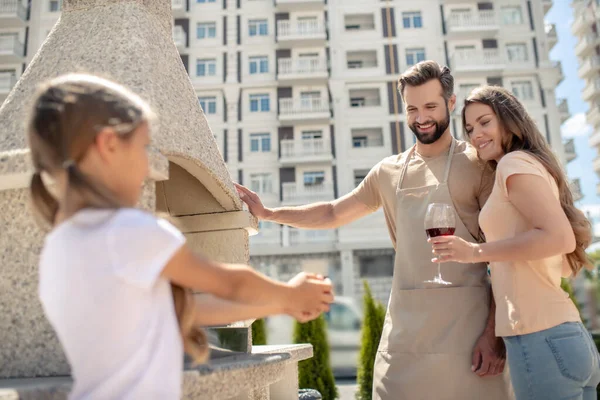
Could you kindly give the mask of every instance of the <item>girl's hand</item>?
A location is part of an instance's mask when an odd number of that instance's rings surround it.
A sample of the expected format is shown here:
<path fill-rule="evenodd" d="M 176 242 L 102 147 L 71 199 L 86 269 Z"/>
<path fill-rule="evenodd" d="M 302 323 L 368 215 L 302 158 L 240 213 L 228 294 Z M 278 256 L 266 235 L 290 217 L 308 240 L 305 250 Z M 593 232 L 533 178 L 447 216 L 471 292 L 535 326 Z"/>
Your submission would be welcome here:
<path fill-rule="evenodd" d="M 477 256 L 479 253 L 479 245 L 477 244 L 468 242 L 457 236 L 440 236 L 428 239 L 428 242 L 432 244 L 432 253 L 436 255 L 432 260 L 432 262 L 437 263 L 452 262 L 471 263 L 477 262 Z"/>
<path fill-rule="evenodd" d="M 301 315 L 309 310 L 309 317 L 314 314 L 318 315 L 323 312 L 328 311 L 330 303 L 334 300 L 333 290 L 330 279 L 324 279 L 322 276 L 303 272 L 297 275 L 287 283 L 292 289 L 285 308 L 295 317 Z"/>

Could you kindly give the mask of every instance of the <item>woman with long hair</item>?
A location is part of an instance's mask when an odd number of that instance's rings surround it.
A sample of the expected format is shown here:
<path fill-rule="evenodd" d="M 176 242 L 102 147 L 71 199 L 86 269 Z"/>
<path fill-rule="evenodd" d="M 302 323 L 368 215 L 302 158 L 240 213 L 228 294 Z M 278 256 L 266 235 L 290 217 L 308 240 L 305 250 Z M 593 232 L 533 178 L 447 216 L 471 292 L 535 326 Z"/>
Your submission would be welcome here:
<path fill-rule="evenodd" d="M 485 86 L 474 90 L 465 101 L 462 116 L 464 131 L 481 159 L 497 170 L 493 191 L 480 214 L 480 225 L 487 239 L 485 244 L 470 243 L 453 236 L 431 238 L 435 262 L 489 262 L 492 286 L 496 304 L 496 335 L 503 338 L 506 345 L 509 368 L 517 399 L 595 399 L 600 376 L 598 353 L 591 336 L 582 324 L 577 308 L 561 288 L 561 278 L 576 274 L 584 267 L 592 267 L 585 250 L 591 241 L 591 226 L 584 214 L 575 207 L 567 179 L 556 157 L 524 107 L 513 94 L 501 87 Z"/>

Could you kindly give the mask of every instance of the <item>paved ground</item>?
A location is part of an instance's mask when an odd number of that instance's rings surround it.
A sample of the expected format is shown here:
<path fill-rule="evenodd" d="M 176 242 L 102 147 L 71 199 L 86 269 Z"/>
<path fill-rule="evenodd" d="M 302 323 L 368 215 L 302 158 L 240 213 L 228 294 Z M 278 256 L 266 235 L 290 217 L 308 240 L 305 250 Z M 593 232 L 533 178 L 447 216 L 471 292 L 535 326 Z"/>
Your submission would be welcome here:
<path fill-rule="evenodd" d="M 338 388 L 339 394 L 339 400 L 355 400 L 355 394 L 357 390 L 356 380 L 337 380 L 336 383 Z"/>

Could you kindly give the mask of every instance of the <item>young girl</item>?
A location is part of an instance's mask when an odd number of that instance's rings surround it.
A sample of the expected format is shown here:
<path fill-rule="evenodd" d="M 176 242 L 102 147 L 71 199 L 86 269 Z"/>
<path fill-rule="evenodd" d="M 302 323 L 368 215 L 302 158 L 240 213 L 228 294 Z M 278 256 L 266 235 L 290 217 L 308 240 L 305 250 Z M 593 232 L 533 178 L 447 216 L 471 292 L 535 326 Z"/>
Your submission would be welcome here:
<path fill-rule="evenodd" d="M 466 133 L 481 158 L 497 169 L 494 188 L 480 215 L 480 225 L 487 239 L 485 244 L 470 243 L 453 236 L 432 238 L 434 261 L 490 262 L 492 284 L 496 305 L 496 334 L 504 339 L 511 377 L 517 399 L 596 399 L 596 387 L 600 381 L 600 373 L 597 350 L 591 337 L 581 322 L 578 310 L 560 286 L 562 277 L 577 273 L 583 266 L 591 266 L 585 251 L 591 240 L 590 225 L 583 213 L 575 208 L 567 180 L 555 156 L 521 103 L 508 91 L 499 87 L 483 87 L 473 91 L 465 102 L 462 117 Z"/>
<path fill-rule="evenodd" d="M 180 399 L 184 348 L 198 363 L 206 359 L 207 347 L 205 336 L 197 326 L 220 324 L 285 312 L 305 321 L 325 310 L 333 299 L 331 284 L 316 276 L 301 274 L 286 284 L 271 280 L 247 266 L 217 263 L 196 255 L 186 246 L 184 236 L 169 223 L 135 208 L 149 170 L 147 151 L 152 113 L 141 99 L 115 83 L 87 75 L 68 75 L 53 80 L 42 89 L 35 100 L 28 128 L 29 143 L 35 172 L 31 184 L 31 194 L 36 209 L 54 227 L 46 238 L 40 261 L 39 295 L 46 315 L 56 332 L 71 366 L 74 384 L 70 399 Z M 214 295 L 195 303 L 189 288 Z M 45 185 L 48 178 L 55 182 L 54 197 Z"/>

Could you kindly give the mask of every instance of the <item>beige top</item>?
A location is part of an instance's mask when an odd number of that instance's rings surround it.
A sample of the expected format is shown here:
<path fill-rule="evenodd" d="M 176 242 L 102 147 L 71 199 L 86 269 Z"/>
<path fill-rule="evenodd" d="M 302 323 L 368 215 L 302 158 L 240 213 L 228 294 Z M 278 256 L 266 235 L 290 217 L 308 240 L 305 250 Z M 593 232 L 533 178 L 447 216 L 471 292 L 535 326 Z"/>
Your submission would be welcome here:
<path fill-rule="evenodd" d="M 493 171 L 479 160 L 475 148 L 463 141 L 457 141 L 448 182 L 448 186 L 457 213 L 471 234 L 474 238 L 479 238 L 479 228 L 478 219 L 480 210 L 490 194 L 493 186 Z M 375 211 L 383 205 L 386 223 L 395 249 L 396 246 L 396 219 L 395 214 L 397 197 L 396 192 L 402 166 L 409 150 L 401 154 L 385 158 L 372 169 L 363 181 L 353 192 L 354 197 Z M 444 152 L 441 156 L 429 158 L 421 156 L 416 151 L 409 162 L 402 188 L 415 188 L 443 182 L 448 153 Z M 405 227 L 411 230 L 425 228 L 421 227 Z"/>
<path fill-rule="evenodd" d="M 494 262 L 490 264 L 492 286 L 496 304 L 496 336 L 510 336 L 531 333 L 550 328 L 569 321 L 580 321 L 578 310 L 560 286 L 563 267 L 563 255 L 530 261 L 510 262 Z M 488 242 L 496 241 L 514 237 L 518 234 L 532 229 L 531 225 L 509 201 L 506 184 L 508 177 L 515 174 L 528 174 L 540 176 L 547 181 L 557 199 L 559 194 L 556 182 L 547 170 L 534 156 L 522 151 L 515 151 L 504 156 L 498 164 L 493 191 L 480 216 L 480 224 Z"/>

